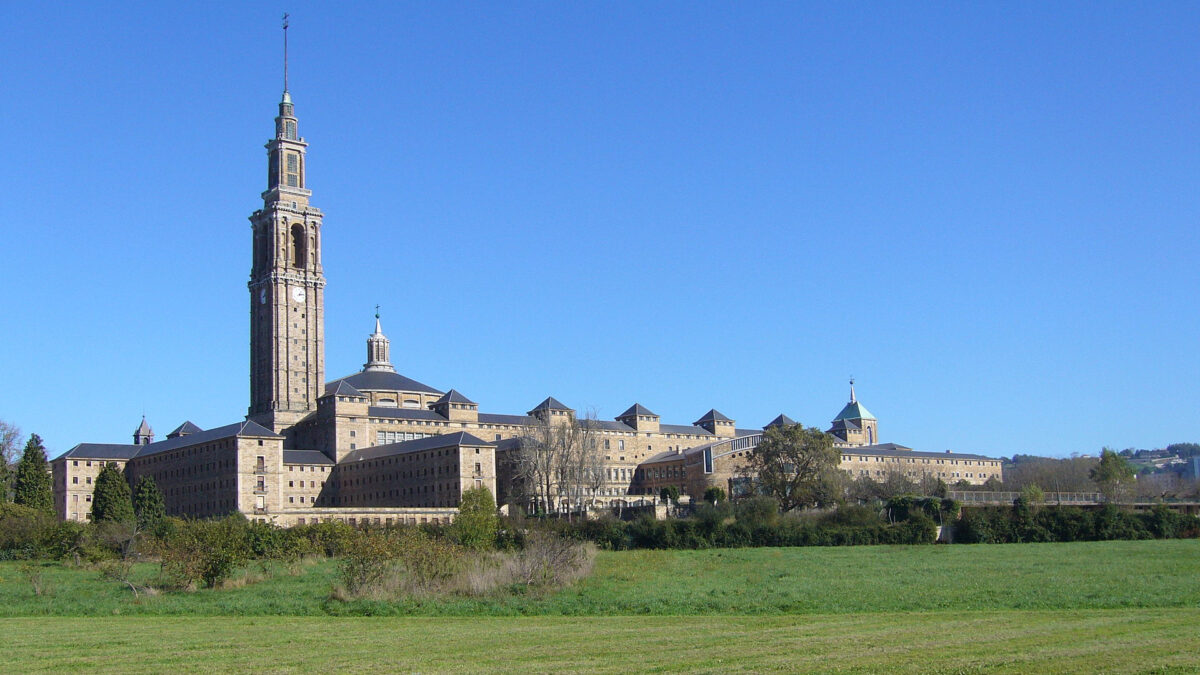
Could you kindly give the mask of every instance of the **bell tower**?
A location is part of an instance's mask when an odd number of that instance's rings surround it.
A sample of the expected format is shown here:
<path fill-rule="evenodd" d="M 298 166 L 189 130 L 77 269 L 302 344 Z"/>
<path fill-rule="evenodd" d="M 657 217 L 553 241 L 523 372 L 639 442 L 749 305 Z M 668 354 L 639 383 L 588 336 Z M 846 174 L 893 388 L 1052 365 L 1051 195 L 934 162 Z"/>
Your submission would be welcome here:
<path fill-rule="evenodd" d="M 252 267 L 249 281 L 251 333 L 250 338 L 250 404 L 247 417 L 280 434 L 315 409 L 324 384 L 323 290 L 326 283 L 321 266 L 321 211 L 308 203 L 311 195 L 306 179 L 306 142 L 298 135 L 298 123 L 287 84 L 287 16 L 284 20 L 284 87 L 273 138 L 266 144 L 268 163 L 268 189 L 262 193 L 263 207 L 250 215 L 253 237 Z"/>

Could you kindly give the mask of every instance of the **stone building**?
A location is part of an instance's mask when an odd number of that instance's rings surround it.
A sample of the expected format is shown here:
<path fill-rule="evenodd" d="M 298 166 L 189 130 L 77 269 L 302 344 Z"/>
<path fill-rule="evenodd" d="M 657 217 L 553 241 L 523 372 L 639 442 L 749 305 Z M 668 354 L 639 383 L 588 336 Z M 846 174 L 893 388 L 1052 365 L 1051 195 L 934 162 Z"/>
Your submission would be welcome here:
<path fill-rule="evenodd" d="M 251 215 L 249 406 L 244 420 L 206 430 L 186 421 L 159 442 L 144 418 L 129 445 L 81 443 L 52 461 L 56 503 L 61 518 L 83 521 L 90 513 L 93 481 L 104 463 L 115 462 L 134 485 L 144 475 L 155 479 L 171 515 L 202 517 L 241 512 L 252 518 L 287 525 L 332 520 L 379 523 L 447 522 L 452 518 L 464 490 L 483 486 L 506 500 L 516 483 L 513 459 L 528 426 L 549 420 L 586 426 L 602 458 L 601 480 L 587 491 L 591 506 L 651 500 L 661 485 L 674 484 L 697 496 L 710 484 L 731 485 L 738 460 L 758 441 L 760 431 L 737 428 L 735 421 L 712 408 L 690 424 L 670 424 L 637 402 L 611 421 L 577 419 L 576 411 L 550 396 L 522 414 L 480 412 L 480 405 L 457 389 L 442 390 L 402 376 L 393 365 L 379 315 L 366 341 L 367 359 L 359 371 L 326 382 L 324 356 L 324 272 L 321 261 L 323 213 L 310 203 L 305 142 L 289 91 L 284 91 L 274 122 L 274 136 L 267 142 L 268 180 L 262 207 Z M 866 457 L 911 460 L 928 455 L 878 443 L 876 420 L 853 397 L 829 430 L 848 448 L 843 460 L 848 471 L 868 470 Z M 997 460 L 985 471 L 965 463 L 986 457 L 938 455 L 937 466 L 963 473 L 967 480 L 999 471 Z M 782 416 L 772 423 L 791 422 Z"/>

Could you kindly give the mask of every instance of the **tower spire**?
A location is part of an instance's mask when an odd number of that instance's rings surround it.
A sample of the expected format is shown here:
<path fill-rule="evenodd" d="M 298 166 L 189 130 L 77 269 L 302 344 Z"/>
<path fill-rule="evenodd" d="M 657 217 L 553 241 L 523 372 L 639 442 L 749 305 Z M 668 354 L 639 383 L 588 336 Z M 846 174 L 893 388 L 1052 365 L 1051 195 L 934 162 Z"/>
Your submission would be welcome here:
<path fill-rule="evenodd" d="M 283 66 L 284 84 L 283 88 L 284 96 L 288 97 L 288 53 L 287 32 L 289 25 L 289 14 L 285 12 L 282 19 L 283 41 L 284 50 L 283 55 Z"/>
<path fill-rule="evenodd" d="M 855 390 L 854 387 L 855 381 L 852 376 L 849 381 L 851 389 L 850 392 L 850 402 L 852 403 L 856 402 Z"/>
<path fill-rule="evenodd" d="M 375 313 L 376 324 L 374 333 L 368 337 L 367 344 L 368 361 L 364 365 L 364 371 L 377 371 L 396 372 L 390 361 L 390 342 L 382 332 L 380 321 L 379 307 L 377 304 Z"/>

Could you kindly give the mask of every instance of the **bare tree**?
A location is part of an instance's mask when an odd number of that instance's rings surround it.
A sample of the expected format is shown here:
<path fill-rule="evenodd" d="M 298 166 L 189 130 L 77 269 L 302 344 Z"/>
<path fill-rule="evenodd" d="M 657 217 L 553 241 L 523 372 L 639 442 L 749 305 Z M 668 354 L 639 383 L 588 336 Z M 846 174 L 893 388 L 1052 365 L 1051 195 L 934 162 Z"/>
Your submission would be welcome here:
<path fill-rule="evenodd" d="M 582 422 L 573 415 L 532 415 L 524 430 L 514 461 L 516 474 L 525 486 L 526 496 L 536 509 L 550 514 L 564 508 L 569 514 L 586 506 L 604 483 L 602 459 L 598 435 L 599 425 L 592 412 Z"/>
<path fill-rule="evenodd" d="M 524 429 L 514 459 L 515 473 L 522 484 L 527 498 L 531 501 L 534 510 L 549 514 L 555 509 L 554 497 L 557 485 L 557 469 L 559 462 L 559 431 L 549 419 L 532 417 Z"/>

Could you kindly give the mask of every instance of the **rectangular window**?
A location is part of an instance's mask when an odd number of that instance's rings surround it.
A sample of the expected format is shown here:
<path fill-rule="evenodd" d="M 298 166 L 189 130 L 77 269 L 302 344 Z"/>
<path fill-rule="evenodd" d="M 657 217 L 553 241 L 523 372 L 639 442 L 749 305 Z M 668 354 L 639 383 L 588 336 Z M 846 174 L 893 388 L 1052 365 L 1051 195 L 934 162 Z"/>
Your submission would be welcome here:
<path fill-rule="evenodd" d="M 299 168 L 298 170 L 299 160 L 298 155 L 291 153 L 287 153 L 287 169 L 286 182 L 289 187 L 299 187 Z"/>

